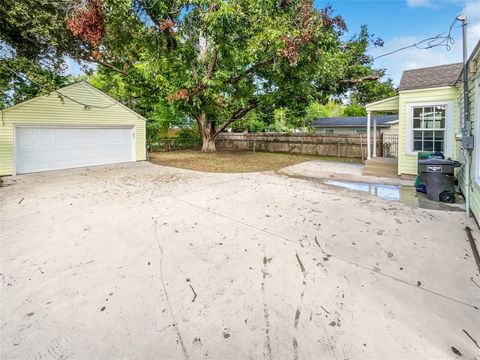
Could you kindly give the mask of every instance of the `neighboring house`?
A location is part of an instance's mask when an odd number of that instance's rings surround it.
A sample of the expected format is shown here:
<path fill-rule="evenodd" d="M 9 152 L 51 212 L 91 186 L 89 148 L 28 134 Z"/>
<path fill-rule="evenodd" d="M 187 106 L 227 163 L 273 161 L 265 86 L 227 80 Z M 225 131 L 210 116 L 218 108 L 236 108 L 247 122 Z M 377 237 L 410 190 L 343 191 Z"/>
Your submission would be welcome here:
<path fill-rule="evenodd" d="M 145 127 L 146 119 L 84 81 L 64 87 L 47 95 L 34 98 L 1 111 L 0 136 L 0 175 L 9 175 L 96 165 L 146 160 Z"/>
<path fill-rule="evenodd" d="M 463 71 L 458 80 L 458 92 L 457 96 L 460 109 L 460 124 L 462 129 L 465 124 L 465 136 L 473 135 L 474 142 L 474 146 L 473 150 L 462 149 L 462 142 L 458 140 L 458 159 L 463 164 L 458 173 L 459 185 L 460 189 L 467 200 L 469 208 L 479 222 L 480 220 L 480 42 L 478 42 L 471 55 L 468 61 L 468 93 L 469 105 L 468 109 L 470 125 L 464 123 L 465 118 L 463 112 L 464 108 L 463 83 Z"/>
<path fill-rule="evenodd" d="M 360 116 L 358 117 L 342 117 L 322 118 L 318 118 L 313 121 L 313 126 L 316 133 L 325 134 L 348 135 L 358 135 L 367 133 L 367 116 Z M 398 115 L 381 115 L 376 116 L 377 122 L 377 134 L 390 134 L 394 135 L 398 133 Z"/>
<path fill-rule="evenodd" d="M 418 69 L 408 70 L 403 73 L 398 91 L 399 95 L 366 105 L 368 119 L 375 112 L 397 111 L 399 120 L 398 175 L 417 175 L 417 152 L 422 151 L 443 151 L 447 157 L 456 157 L 457 150 L 456 134 L 459 128 L 459 113 L 457 84 L 462 68 L 462 63 L 452 64 Z"/>

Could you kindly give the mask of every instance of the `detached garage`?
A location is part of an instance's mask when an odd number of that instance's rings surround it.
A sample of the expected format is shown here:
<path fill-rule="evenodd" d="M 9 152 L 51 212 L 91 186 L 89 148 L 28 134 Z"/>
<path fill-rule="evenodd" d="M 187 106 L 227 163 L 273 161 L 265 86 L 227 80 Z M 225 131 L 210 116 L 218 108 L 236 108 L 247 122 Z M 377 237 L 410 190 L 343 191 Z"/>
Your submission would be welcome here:
<path fill-rule="evenodd" d="M 0 175 L 11 175 L 61 169 L 146 160 L 145 118 L 136 113 L 86 82 L 82 81 L 62 88 L 48 95 L 37 97 L 1 111 L 2 121 L 0 125 Z"/>

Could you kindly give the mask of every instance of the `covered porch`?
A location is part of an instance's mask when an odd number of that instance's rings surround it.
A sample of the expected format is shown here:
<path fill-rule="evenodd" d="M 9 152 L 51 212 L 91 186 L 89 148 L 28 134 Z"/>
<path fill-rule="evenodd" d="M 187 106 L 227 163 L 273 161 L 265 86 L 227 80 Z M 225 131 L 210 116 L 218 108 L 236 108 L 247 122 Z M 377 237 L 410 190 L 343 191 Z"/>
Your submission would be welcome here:
<path fill-rule="evenodd" d="M 365 106 L 367 113 L 367 158 L 365 162 L 365 166 L 363 171 L 364 175 L 388 177 L 394 177 L 398 176 L 398 153 L 396 158 L 377 158 L 378 135 L 377 130 L 377 121 L 376 114 L 394 113 L 399 114 L 399 95 L 368 104 Z"/>

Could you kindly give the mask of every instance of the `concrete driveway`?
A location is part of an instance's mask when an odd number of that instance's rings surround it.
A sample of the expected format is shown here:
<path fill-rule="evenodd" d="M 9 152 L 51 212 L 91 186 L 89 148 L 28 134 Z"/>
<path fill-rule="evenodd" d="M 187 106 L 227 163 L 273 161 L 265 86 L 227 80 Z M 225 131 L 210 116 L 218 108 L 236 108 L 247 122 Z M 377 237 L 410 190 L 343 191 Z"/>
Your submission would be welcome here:
<path fill-rule="evenodd" d="M 273 173 L 215 174 L 192 172 L 142 163 L 26 175 L 5 179 L 6 186 L 1 189 L 1 359 L 388 359 L 480 359 L 480 315 L 480 278 L 463 228 L 467 225 L 475 229 L 474 236 L 480 236 L 474 221 L 466 219 L 464 213 L 418 209 L 365 194 Z"/>

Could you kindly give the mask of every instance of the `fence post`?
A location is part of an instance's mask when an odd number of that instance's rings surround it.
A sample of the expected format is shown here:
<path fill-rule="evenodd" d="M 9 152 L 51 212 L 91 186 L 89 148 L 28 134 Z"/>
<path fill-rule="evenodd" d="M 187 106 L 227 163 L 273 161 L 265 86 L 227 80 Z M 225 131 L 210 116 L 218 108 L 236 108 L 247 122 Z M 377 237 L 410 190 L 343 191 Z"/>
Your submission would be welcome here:
<path fill-rule="evenodd" d="M 363 146 L 363 137 L 360 133 L 360 143 L 361 157 L 362 163 L 364 163 L 364 159 Z"/>
<path fill-rule="evenodd" d="M 337 157 L 340 157 L 339 142 L 338 138 L 337 141 Z"/>
<path fill-rule="evenodd" d="M 304 138 L 302 135 L 301 140 L 301 153 L 303 156 L 304 152 Z"/>
<path fill-rule="evenodd" d="M 381 150 L 380 156 L 383 157 L 384 157 L 384 134 L 382 133 L 380 133 L 380 152 Z"/>
<path fill-rule="evenodd" d="M 253 153 L 255 153 L 256 147 L 256 138 L 254 137 L 253 149 Z"/>

